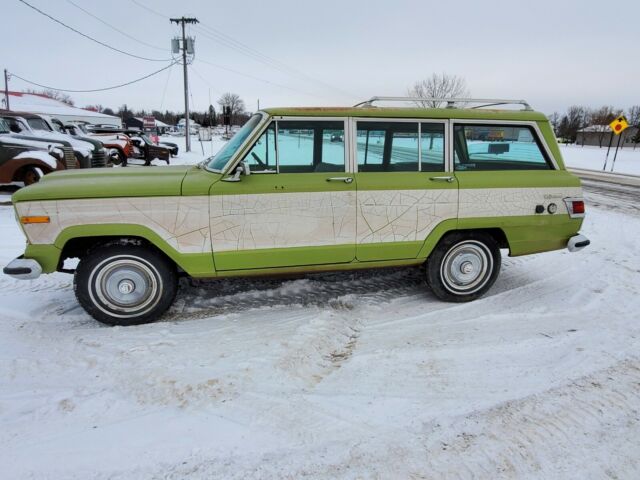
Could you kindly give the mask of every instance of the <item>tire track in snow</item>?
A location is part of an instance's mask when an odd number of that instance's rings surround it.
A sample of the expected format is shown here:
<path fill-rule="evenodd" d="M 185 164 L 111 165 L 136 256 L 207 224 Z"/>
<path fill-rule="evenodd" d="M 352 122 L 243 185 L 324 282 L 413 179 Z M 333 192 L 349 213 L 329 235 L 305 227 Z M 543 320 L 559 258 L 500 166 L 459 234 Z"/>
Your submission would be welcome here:
<path fill-rule="evenodd" d="M 530 476 L 537 478 L 561 475 L 576 478 L 599 478 L 606 475 L 615 478 L 631 478 L 640 471 L 640 458 L 627 455 L 630 461 L 618 463 L 615 458 L 610 458 L 611 444 L 600 452 L 599 445 L 608 442 L 618 444 L 621 451 L 640 451 L 640 358 L 630 358 L 606 369 L 576 380 L 566 385 L 474 413 L 429 433 L 425 448 L 427 459 L 425 471 L 435 478 L 451 476 L 451 465 L 461 465 L 464 470 L 456 472 L 455 478 L 492 478 Z M 592 471 L 593 463 L 582 463 L 592 454 L 600 472 Z M 585 468 L 584 476 L 577 472 Z"/>

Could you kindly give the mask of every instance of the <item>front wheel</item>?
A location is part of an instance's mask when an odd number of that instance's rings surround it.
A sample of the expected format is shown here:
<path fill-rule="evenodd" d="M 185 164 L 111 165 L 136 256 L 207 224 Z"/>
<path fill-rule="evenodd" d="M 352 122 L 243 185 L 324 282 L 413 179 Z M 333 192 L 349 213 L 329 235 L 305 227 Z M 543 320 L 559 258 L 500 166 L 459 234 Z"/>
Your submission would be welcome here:
<path fill-rule="evenodd" d="M 160 253 L 138 245 L 127 245 L 113 244 L 92 249 L 80 262 L 74 276 L 74 288 L 78 301 L 89 314 L 97 320 L 105 324 L 126 326 L 154 322 L 167 310 L 174 300 L 177 289 L 177 278 L 175 269 Z"/>
<path fill-rule="evenodd" d="M 442 239 L 427 261 L 426 268 L 427 281 L 435 295 L 442 300 L 453 302 L 463 302 L 475 300 L 488 291 L 495 281 L 499 273 L 501 260 L 500 250 L 498 244 L 490 235 L 480 232 L 456 232 Z"/>

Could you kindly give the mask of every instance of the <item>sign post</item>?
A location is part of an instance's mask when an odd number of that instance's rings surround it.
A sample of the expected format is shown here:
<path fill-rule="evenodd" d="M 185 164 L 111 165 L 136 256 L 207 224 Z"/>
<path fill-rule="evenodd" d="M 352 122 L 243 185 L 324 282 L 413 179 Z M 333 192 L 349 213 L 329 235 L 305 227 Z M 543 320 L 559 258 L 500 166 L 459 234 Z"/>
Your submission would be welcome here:
<path fill-rule="evenodd" d="M 611 168 L 610 172 L 613 172 L 618 151 L 620 145 L 620 141 L 622 137 L 621 135 L 623 131 L 627 129 L 629 125 L 626 118 L 622 115 L 621 115 L 609 124 L 610 128 L 612 129 L 612 133 L 618 136 L 618 139 Z M 606 167 L 606 160 L 605 165 Z"/>

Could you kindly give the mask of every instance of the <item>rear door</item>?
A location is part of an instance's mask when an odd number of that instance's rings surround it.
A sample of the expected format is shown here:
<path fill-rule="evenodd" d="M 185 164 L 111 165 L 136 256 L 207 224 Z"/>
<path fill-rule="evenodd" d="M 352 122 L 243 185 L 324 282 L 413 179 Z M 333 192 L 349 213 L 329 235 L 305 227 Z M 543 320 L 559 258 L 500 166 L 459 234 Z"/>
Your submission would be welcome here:
<path fill-rule="evenodd" d="M 210 206 L 212 244 L 216 269 L 220 271 L 286 267 L 299 267 L 313 265 L 347 263 L 355 259 L 356 194 L 353 174 L 347 173 L 344 119 L 312 119 L 278 118 L 269 125 L 245 156 L 244 161 L 250 166 L 251 175 L 241 177 L 241 182 L 218 182 L 212 187 Z"/>
<path fill-rule="evenodd" d="M 360 261 L 407 259 L 416 258 L 429 233 L 443 221 L 453 222 L 454 228 L 457 211 L 457 181 L 447 164 L 448 149 L 446 120 L 434 120 L 362 119 L 352 119 L 353 143 L 358 194 L 357 239 L 356 257 Z"/>

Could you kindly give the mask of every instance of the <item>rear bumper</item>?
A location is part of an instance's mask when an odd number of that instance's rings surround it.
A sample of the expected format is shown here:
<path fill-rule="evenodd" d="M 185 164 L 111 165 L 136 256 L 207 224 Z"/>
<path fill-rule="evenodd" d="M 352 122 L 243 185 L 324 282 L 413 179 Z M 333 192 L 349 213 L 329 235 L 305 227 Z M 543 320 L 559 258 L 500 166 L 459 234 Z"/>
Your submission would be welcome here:
<path fill-rule="evenodd" d="M 571 252 L 576 252 L 590 245 L 590 241 L 585 235 L 579 234 L 571 237 L 567 244 L 567 249 Z"/>
<path fill-rule="evenodd" d="M 25 280 L 36 279 L 42 274 L 42 267 L 36 260 L 30 259 L 26 259 L 22 257 L 18 257 L 12 261 L 6 266 L 3 269 L 3 273 L 17 279 Z"/>

